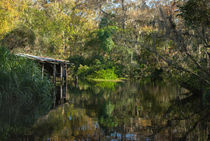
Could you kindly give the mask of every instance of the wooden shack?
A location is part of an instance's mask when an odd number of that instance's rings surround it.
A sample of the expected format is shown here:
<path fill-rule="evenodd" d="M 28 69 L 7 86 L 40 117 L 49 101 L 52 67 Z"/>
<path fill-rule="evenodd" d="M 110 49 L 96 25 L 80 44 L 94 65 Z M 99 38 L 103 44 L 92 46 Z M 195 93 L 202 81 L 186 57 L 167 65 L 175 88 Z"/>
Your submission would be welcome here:
<path fill-rule="evenodd" d="M 26 54 L 17 54 L 15 55 L 19 56 L 33 60 L 39 64 L 40 64 L 41 74 L 42 72 L 42 78 L 47 74 L 48 76 L 52 76 L 53 79 L 52 80 L 56 88 L 54 92 L 54 96 L 55 94 L 57 98 L 55 99 L 66 99 L 67 87 L 67 78 L 68 74 L 67 73 L 67 68 L 69 63 L 70 62 L 66 60 L 56 59 L 46 57 L 42 57 Z M 60 81 L 58 82 L 60 82 L 59 86 L 56 86 L 56 82 Z"/>
<path fill-rule="evenodd" d="M 69 63 L 69 61 L 65 60 L 49 58 L 45 57 L 41 57 L 27 54 L 17 54 L 15 55 L 20 56 L 26 58 L 31 59 L 40 64 L 42 72 L 42 78 L 46 73 L 49 74 L 51 76 L 53 76 L 53 82 L 56 83 L 56 77 L 60 77 L 60 79 L 59 80 L 63 82 L 64 81 L 66 81 L 67 75 L 67 66 Z"/>

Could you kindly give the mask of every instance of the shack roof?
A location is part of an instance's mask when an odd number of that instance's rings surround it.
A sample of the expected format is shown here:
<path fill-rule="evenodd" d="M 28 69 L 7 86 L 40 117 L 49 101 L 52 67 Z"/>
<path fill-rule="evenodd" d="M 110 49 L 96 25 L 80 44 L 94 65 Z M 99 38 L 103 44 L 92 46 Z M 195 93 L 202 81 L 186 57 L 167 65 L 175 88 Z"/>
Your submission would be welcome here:
<path fill-rule="evenodd" d="M 45 62 L 47 63 L 51 63 L 56 64 L 54 63 L 59 64 L 60 63 L 65 64 L 69 64 L 69 61 L 65 60 L 50 58 L 46 57 L 42 57 L 26 54 L 17 54 L 15 55 L 27 58 L 34 60 L 36 60 L 44 63 Z"/>

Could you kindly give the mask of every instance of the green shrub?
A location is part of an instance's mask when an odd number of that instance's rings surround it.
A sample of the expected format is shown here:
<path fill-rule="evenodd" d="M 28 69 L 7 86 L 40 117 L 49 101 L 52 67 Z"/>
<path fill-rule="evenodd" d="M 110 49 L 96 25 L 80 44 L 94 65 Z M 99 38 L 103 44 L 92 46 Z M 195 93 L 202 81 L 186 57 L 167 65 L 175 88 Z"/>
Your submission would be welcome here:
<path fill-rule="evenodd" d="M 83 66 L 84 65 L 80 65 L 78 69 L 77 74 L 80 78 L 82 77 L 86 77 L 91 74 L 92 70 L 90 69 L 91 68 L 85 65 Z"/>
<path fill-rule="evenodd" d="M 75 55 L 76 56 L 69 57 L 70 64 L 71 63 L 73 63 L 75 67 L 75 70 L 74 71 L 76 72 L 80 66 L 81 65 L 85 65 L 86 63 L 85 58 L 83 56 Z"/>
<path fill-rule="evenodd" d="M 113 68 L 111 69 L 105 69 L 107 70 L 103 69 L 99 70 L 94 73 L 96 73 L 94 77 L 94 78 L 98 79 L 113 80 L 118 78 L 116 74 L 115 73 L 115 69 Z"/>
<path fill-rule="evenodd" d="M 33 62 L 20 57 L 18 57 L 10 53 L 6 48 L 0 47 L 0 112 L 0 140 L 4 140 L 3 136 L 8 138 L 12 133 L 10 132 L 15 131 L 16 134 L 18 129 L 19 130 L 24 133 L 23 128 L 29 127 L 42 115 L 46 114 L 50 110 L 52 103 L 53 97 L 51 94 L 53 88 L 50 81 L 46 78 L 41 79 L 41 74 L 40 70 L 37 65 Z"/>

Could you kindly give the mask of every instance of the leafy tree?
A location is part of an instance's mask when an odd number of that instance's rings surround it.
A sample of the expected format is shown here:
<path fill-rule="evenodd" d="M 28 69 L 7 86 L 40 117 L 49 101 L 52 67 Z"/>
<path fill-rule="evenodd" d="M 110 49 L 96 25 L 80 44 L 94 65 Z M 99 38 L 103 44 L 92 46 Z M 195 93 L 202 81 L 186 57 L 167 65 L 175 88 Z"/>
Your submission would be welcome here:
<path fill-rule="evenodd" d="M 20 26 L 16 28 L 11 31 L 5 35 L 1 42 L 2 45 L 6 47 L 10 50 L 12 50 L 18 48 L 23 48 L 28 47 L 29 49 L 32 48 L 35 43 L 36 36 L 35 35 L 33 31 L 29 29 L 26 28 L 28 27 Z"/>
<path fill-rule="evenodd" d="M 25 0 L 20 1 L 6 0 L 1 0 L 0 3 L 0 39 L 2 39 L 5 34 L 10 31 L 14 28 L 15 28 L 18 23 L 20 18 L 23 13 L 24 9 L 28 6 L 27 5 Z"/>
<path fill-rule="evenodd" d="M 185 76 L 187 80 L 183 82 L 181 78 L 181 84 L 191 90 L 197 89 L 198 90 L 193 92 L 198 93 L 203 91 L 207 87 L 208 87 L 210 83 L 208 77 L 209 79 L 209 54 L 207 50 L 208 46 L 208 25 L 207 21 L 203 19 L 208 13 L 207 6 L 207 1 L 198 1 L 190 0 L 182 4 L 180 8 L 180 13 L 181 19 L 175 17 L 176 14 L 169 10 L 173 10 L 174 6 L 172 5 L 171 9 L 167 10 L 160 10 L 161 16 L 164 20 L 165 28 L 165 36 L 168 36 L 167 40 L 173 40 L 172 50 L 174 51 L 173 57 L 174 59 L 167 57 L 163 58 L 168 64 L 180 72 L 184 72 L 181 77 Z M 168 19 L 166 16 L 166 11 L 168 11 Z M 181 23 L 183 18 L 185 24 Z M 198 84 L 197 88 L 193 83 L 194 84 Z M 195 8 L 197 6 L 196 10 L 191 10 Z M 201 8 L 202 10 L 204 12 L 201 12 Z M 200 16 L 201 18 L 197 18 Z"/>

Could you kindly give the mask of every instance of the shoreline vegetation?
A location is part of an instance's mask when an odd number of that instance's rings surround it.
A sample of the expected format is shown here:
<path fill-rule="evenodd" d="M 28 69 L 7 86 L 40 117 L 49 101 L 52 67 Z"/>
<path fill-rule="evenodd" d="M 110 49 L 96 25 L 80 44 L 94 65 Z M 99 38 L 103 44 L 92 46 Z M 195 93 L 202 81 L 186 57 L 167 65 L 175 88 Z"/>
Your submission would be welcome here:
<path fill-rule="evenodd" d="M 98 79 L 90 78 L 86 80 L 88 80 L 98 82 L 124 82 L 125 80 L 129 80 L 124 78 L 110 79 Z"/>
<path fill-rule="evenodd" d="M 40 69 L 38 65 L 34 62 L 14 55 L 10 53 L 8 49 L 0 47 L 0 112 L 0 140 L 6 140 L 11 137 L 17 132 L 21 134 L 28 130 L 39 117 L 45 115 L 50 111 L 53 101 L 54 97 L 52 93 L 54 87 L 48 79 L 47 77 L 42 78 Z"/>

